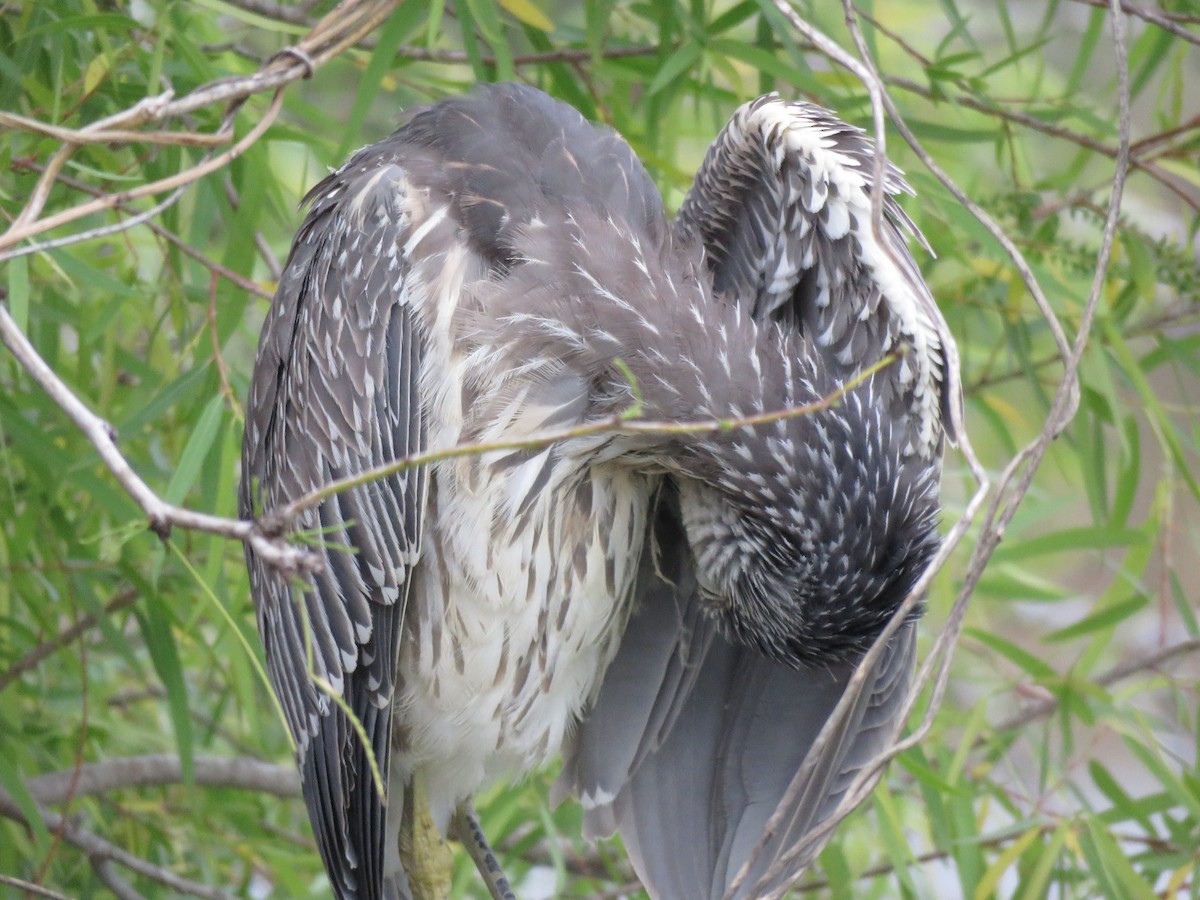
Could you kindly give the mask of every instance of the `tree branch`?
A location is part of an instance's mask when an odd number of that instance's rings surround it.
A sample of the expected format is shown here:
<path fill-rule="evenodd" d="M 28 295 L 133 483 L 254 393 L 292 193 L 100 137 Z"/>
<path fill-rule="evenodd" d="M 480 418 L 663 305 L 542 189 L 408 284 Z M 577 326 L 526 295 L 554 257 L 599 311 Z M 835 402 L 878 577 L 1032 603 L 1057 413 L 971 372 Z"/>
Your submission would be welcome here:
<path fill-rule="evenodd" d="M 26 785 L 31 795 L 40 803 L 55 804 L 67 799 L 73 777 L 78 777 L 73 793 L 75 797 L 100 795 L 123 789 L 181 784 L 183 779 L 180 761 L 177 755 L 157 754 L 122 758 L 86 764 L 80 767 L 42 775 L 27 780 Z M 194 760 L 194 779 L 198 786 L 210 788 L 229 788 L 259 792 L 281 797 L 297 797 L 300 793 L 298 776 L 294 766 L 279 766 L 244 757 L 198 756 Z"/>
<path fill-rule="evenodd" d="M 39 807 L 39 813 L 48 831 L 61 832 L 63 839 L 85 853 L 95 869 L 96 863 L 112 862 L 166 886 L 177 893 L 214 900 L 233 900 L 233 896 L 226 892 L 179 876 L 167 869 L 150 863 L 103 839 L 55 812 Z M 0 787 L 0 815 L 27 826 L 31 825 L 22 811 L 4 789 Z"/>
<path fill-rule="evenodd" d="M 260 138 L 277 113 L 281 88 L 294 81 L 311 76 L 316 67 L 333 57 L 381 24 L 398 4 L 400 0 L 342 0 L 301 42 L 277 54 L 252 75 L 216 80 L 174 100 L 172 90 L 142 100 L 134 106 L 75 131 L 64 131 L 65 142 L 48 166 L 21 214 L 0 238 L 0 261 L 45 248 L 7 249 L 35 235 L 93 213 L 114 208 L 118 204 L 188 184 L 223 166 Z M 97 140 L 123 142 L 142 140 L 140 126 L 179 116 L 210 105 L 227 103 L 231 105 L 216 135 L 210 137 L 210 143 L 223 143 L 235 111 L 247 97 L 270 90 L 277 91 L 270 110 L 245 138 L 228 151 L 173 176 L 62 211 L 46 219 L 36 219 L 47 196 L 49 185 L 70 154 L 82 143 Z"/>
<path fill-rule="evenodd" d="M 12 876 L 0 874 L 0 885 L 6 885 L 18 889 L 26 896 L 32 895 L 53 900 L 73 900 L 68 896 L 29 881 Z"/>
<path fill-rule="evenodd" d="M 28 652 L 0 675 L 0 693 L 25 673 L 34 669 L 44 660 L 75 640 L 84 633 L 97 625 L 100 618 L 93 614 L 86 614 L 53 638 L 38 645 Z M 129 589 L 119 593 L 105 605 L 102 614 L 107 616 L 134 603 L 138 597 L 137 591 Z"/>
<path fill-rule="evenodd" d="M 1119 6 L 1119 11 L 1133 16 L 1156 26 L 1187 42 L 1194 44 L 1200 44 L 1200 36 L 1183 27 L 1182 23 L 1196 24 L 1197 20 L 1195 16 L 1171 16 L 1160 11 L 1148 9 L 1131 3 L 1121 2 Z M 1099 8 L 1112 10 L 1111 4 L 1105 0 L 1074 0 L 1074 2 Z"/>
<path fill-rule="evenodd" d="M 115 428 L 93 413 L 57 375 L 35 350 L 20 330 L 4 305 L 0 303 L 0 339 L 34 380 L 67 415 L 97 450 L 103 463 L 147 516 L 150 528 L 165 540 L 176 526 L 223 536 L 249 544 L 263 560 L 285 572 L 296 572 L 309 569 L 317 564 L 315 554 L 281 540 L 265 536 L 253 521 L 230 519 L 190 510 L 164 501 L 139 477 L 117 447 Z"/>
<path fill-rule="evenodd" d="M 1168 646 L 1136 658 L 1119 663 L 1093 679 L 1092 683 L 1105 688 L 1140 672 L 1156 669 L 1175 657 L 1200 651 L 1200 639 L 1191 639 Z M 1015 730 L 1054 712 L 1060 704 L 1059 697 L 1052 696 L 1035 702 L 995 724 L 991 731 L 998 733 Z M 986 739 L 980 738 L 980 744 Z"/>

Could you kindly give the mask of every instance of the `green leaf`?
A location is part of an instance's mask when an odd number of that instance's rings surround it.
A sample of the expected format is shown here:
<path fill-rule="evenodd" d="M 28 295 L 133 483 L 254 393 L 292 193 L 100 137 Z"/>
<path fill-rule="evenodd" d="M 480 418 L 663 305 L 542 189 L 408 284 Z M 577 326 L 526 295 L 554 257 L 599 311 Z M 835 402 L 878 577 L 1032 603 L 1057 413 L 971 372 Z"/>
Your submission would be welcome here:
<path fill-rule="evenodd" d="M 514 17 L 523 23 L 544 32 L 550 32 L 554 30 L 554 24 L 546 14 L 531 0 L 498 0 L 499 4 Z"/>
<path fill-rule="evenodd" d="M 975 628 L 966 628 L 964 632 L 1007 658 L 1032 677 L 1042 681 L 1053 681 L 1059 678 L 1058 672 L 1046 662 L 1024 649 L 996 634 Z"/>
<path fill-rule="evenodd" d="M 194 484 L 217 435 L 224 409 L 224 397 L 218 394 L 210 399 L 193 428 L 163 497 L 169 503 L 180 504 L 189 490 Z"/>
<path fill-rule="evenodd" d="M 410 2 L 401 4 L 398 10 L 390 15 L 384 26 L 378 33 L 378 42 L 359 80 L 354 102 L 335 156 L 339 161 L 347 157 L 353 147 L 361 142 L 362 127 L 371 106 L 381 93 L 383 81 L 395 64 L 396 51 L 400 44 L 424 23 L 425 13 L 421 4 Z"/>
<path fill-rule="evenodd" d="M 888 789 L 886 783 L 881 783 L 872 794 L 875 804 L 879 826 L 879 836 L 889 859 L 904 891 L 915 897 L 920 895 L 910 873 L 913 855 L 903 832 L 903 828 L 894 798 Z"/>
<path fill-rule="evenodd" d="M 169 712 L 174 729 L 183 778 L 186 784 L 194 783 L 194 739 L 192 730 L 186 681 L 173 631 L 171 618 L 160 596 L 147 583 L 144 604 L 136 613 L 149 652 L 156 671 L 166 692 Z"/>
<path fill-rule="evenodd" d="M 1026 866 L 1031 858 L 1034 866 L 1023 880 L 1018 896 L 1023 900 L 1034 900 L 1046 896 L 1050 879 L 1063 847 L 1071 831 L 1071 823 L 1065 819 L 1054 830 L 1044 846 L 1032 842 L 1024 854 Z"/>
<path fill-rule="evenodd" d="M 1152 885 L 1138 874 L 1130 863 L 1126 851 L 1117 844 L 1106 826 L 1097 820 L 1089 817 L 1085 820 L 1088 842 L 1094 850 L 1093 858 L 1099 862 L 1117 890 L 1108 895 L 1132 900 L 1157 900 L 1158 896 Z"/>
<path fill-rule="evenodd" d="M 1003 876 L 1029 847 L 1037 840 L 1041 833 L 1040 828 L 1030 828 L 1014 841 L 1008 844 L 992 863 L 979 881 L 974 894 L 975 900 L 984 900 L 996 896 L 996 891 Z"/>
<path fill-rule="evenodd" d="M 1052 643 L 1074 639 L 1103 629 L 1114 628 L 1145 607 L 1149 601 L 1149 596 L 1144 594 L 1134 596 L 1122 602 L 1112 604 L 1063 628 L 1053 631 L 1046 635 L 1042 640 Z"/>
<path fill-rule="evenodd" d="M 700 59 L 704 51 L 703 45 L 698 42 L 688 42 L 673 52 L 661 66 L 647 90 L 648 95 L 653 96 L 661 91 L 693 67 Z"/>
<path fill-rule="evenodd" d="M 1068 552 L 1086 550 L 1097 550 L 1106 548 L 1139 546 L 1147 541 L 1146 535 L 1142 531 L 1125 528 L 1112 528 L 1108 526 L 1092 526 L 1061 530 L 1019 542 L 1009 542 L 997 550 L 992 558 L 998 562 L 1012 562 L 1045 555 L 1058 555 Z"/>
<path fill-rule="evenodd" d="M 6 737 L 0 741 L 0 748 L 6 761 L 4 765 L 0 765 L 0 785 L 5 789 L 24 817 L 28 827 L 32 834 L 39 856 L 44 857 L 49 851 L 52 844 L 52 838 L 35 800 L 26 786 L 21 767 L 13 763 L 17 754 L 16 748 L 4 745 L 10 742 L 12 738 Z M 18 729 L 6 728 L 5 735 L 19 733 Z"/>

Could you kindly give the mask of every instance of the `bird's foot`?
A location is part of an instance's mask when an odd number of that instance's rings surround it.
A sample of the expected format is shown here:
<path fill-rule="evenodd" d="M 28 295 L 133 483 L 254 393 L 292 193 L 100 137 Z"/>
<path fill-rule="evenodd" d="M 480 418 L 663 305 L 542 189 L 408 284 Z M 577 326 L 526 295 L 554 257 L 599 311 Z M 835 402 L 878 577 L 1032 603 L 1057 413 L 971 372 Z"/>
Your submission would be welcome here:
<path fill-rule="evenodd" d="M 471 801 L 467 800 L 460 804 L 456 811 L 452 825 L 452 835 L 464 846 L 483 878 L 493 900 L 517 900 L 513 890 L 485 836 Z"/>
<path fill-rule="evenodd" d="M 413 900 L 445 900 L 449 897 L 453 873 L 453 854 L 434 822 L 429 806 L 427 793 L 422 779 L 414 775 L 404 795 L 404 808 L 399 837 L 399 852 Z"/>

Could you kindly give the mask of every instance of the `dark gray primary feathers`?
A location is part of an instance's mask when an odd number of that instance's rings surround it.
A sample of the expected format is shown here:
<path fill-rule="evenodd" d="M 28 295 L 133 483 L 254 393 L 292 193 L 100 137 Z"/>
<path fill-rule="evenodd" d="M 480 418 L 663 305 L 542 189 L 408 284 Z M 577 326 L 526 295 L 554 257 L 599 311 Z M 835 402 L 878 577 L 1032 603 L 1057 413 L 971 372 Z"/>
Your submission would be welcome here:
<path fill-rule="evenodd" d="M 581 795 L 589 834 L 622 833 L 639 874 L 656 898 L 771 896 L 785 889 L 827 839 L 830 815 L 855 774 L 893 736 L 911 671 L 915 625 L 906 623 L 843 711 L 818 740 L 860 657 L 903 599 L 936 548 L 937 485 L 944 436 L 962 428 L 954 344 L 904 242 L 916 230 L 891 197 L 907 186 L 890 167 L 882 229 L 872 233 L 869 208 L 872 149 L 864 135 L 817 107 L 766 96 L 741 108 L 714 143 L 676 220 L 668 227 L 658 194 L 626 142 L 534 89 L 501 84 L 415 112 L 389 139 L 361 151 L 316 188 L 264 329 L 248 404 L 241 510 L 271 509 L 338 477 L 425 449 L 445 416 L 441 385 L 461 370 L 462 440 L 500 433 L 520 419 L 519 398 L 538 397 L 547 427 L 607 420 L 640 398 L 646 417 L 688 420 L 766 412 L 816 402 L 891 352 L 900 357 L 824 412 L 759 427 L 702 435 L 611 434 L 561 443 L 516 506 L 516 531 L 554 529 L 557 513 L 539 521 L 538 492 L 616 470 L 635 473 L 649 516 L 631 590 L 604 599 L 619 645 L 570 740 L 558 791 Z M 389 807 L 370 781 L 366 752 L 329 692 L 340 695 L 362 724 L 383 771 L 405 747 L 406 711 L 393 709 L 402 640 L 410 640 L 409 585 L 422 578 L 422 533 L 431 534 L 432 496 L 455 488 L 419 467 L 329 498 L 299 524 L 320 534 L 326 566 L 302 591 L 247 554 L 269 670 L 298 745 L 304 792 L 322 855 L 339 899 L 394 897 L 399 887 L 383 872 Z M 524 584 L 520 573 L 496 571 L 497 582 Z"/>

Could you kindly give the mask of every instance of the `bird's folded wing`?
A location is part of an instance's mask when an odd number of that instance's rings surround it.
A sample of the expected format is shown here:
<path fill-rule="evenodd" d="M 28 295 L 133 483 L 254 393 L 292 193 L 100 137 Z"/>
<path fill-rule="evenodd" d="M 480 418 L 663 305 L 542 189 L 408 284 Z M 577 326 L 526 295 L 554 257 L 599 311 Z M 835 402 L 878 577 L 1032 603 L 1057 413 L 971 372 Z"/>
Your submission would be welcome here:
<path fill-rule="evenodd" d="M 312 207 L 298 235 L 264 327 L 249 396 L 243 451 L 242 515 L 273 510 L 328 483 L 419 452 L 424 448 L 424 427 L 417 393 L 423 338 L 413 312 L 411 242 L 428 211 L 412 200 L 404 169 L 378 152 L 361 153 L 311 191 Z M 383 897 L 384 801 L 372 781 L 371 756 L 386 780 L 396 661 L 409 574 L 419 550 L 425 491 L 425 472 L 418 467 L 379 478 L 329 497 L 300 517 L 296 528 L 311 532 L 324 564 L 318 573 L 291 581 L 247 552 L 269 672 L 297 745 L 303 788 L 318 844 L 339 897 Z M 345 710 L 362 723 L 365 744 Z"/>
<path fill-rule="evenodd" d="M 644 557 L 637 607 L 592 709 L 568 748 L 557 792 L 576 791 L 585 805 L 585 827 L 591 837 L 620 832 L 640 877 L 654 898 L 762 897 L 779 895 L 818 854 L 832 831 L 831 815 L 862 767 L 888 746 L 896 733 L 912 669 L 915 625 L 904 625 L 834 719 L 830 719 L 855 669 L 849 664 L 797 669 L 776 663 L 726 640 L 702 614 L 682 542 L 664 551 L 673 564 L 667 573 L 650 552 Z M 668 501 L 658 507 L 657 538 L 672 537 L 675 513 Z"/>

